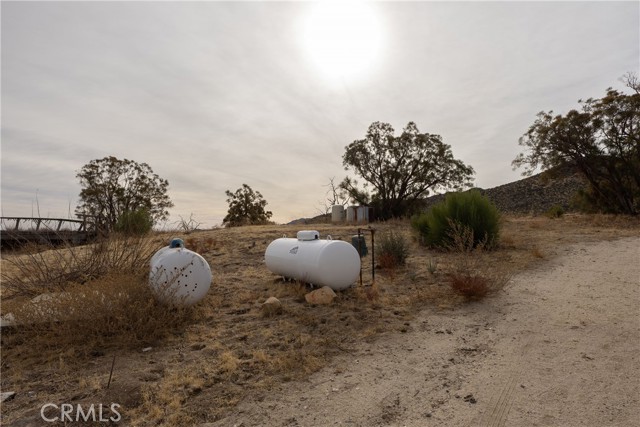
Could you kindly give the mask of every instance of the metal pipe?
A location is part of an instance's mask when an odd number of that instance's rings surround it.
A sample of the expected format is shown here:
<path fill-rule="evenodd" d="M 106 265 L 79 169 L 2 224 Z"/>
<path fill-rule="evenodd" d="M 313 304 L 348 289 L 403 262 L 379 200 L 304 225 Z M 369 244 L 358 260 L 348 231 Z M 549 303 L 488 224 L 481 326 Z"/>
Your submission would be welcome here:
<path fill-rule="evenodd" d="M 375 231 L 370 225 L 369 227 L 371 231 L 371 236 L 372 244 L 371 242 L 372 252 L 372 282 L 375 282 L 375 241 L 374 237 Z"/>
<path fill-rule="evenodd" d="M 361 230 L 362 229 L 358 228 L 358 251 L 359 257 L 362 257 L 361 242 Z M 360 286 L 364 285 L 363 284 L 362 279 L 362 262 L 360 265 L 359 279 L 360 281 Z"/>

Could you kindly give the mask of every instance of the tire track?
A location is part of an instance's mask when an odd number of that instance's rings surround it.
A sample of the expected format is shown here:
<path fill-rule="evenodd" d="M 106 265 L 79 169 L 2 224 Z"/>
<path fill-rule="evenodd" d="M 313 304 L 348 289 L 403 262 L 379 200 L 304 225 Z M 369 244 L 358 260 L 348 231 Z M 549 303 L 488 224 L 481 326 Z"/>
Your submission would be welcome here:
<path fill-rule="evenodd" d="M 499 394 L 495 395 L 491 400 L 487 409 L 484 413 L 482 418 L 479 424 L 475 422 L 469 426 L 492 427 L 505 427 L 509 412 L 512 406 L 517 383 L 521 376 L 525 366 L 525 364 L 514 363 L 515 367 L 511 369 L 511 371 L 503 385 Z M 522 348 L 519 359 L 527 355 L 534 341 L 533 337 L 530 337 Z M 520 368 L 516 367 L 520 364 Z"/>

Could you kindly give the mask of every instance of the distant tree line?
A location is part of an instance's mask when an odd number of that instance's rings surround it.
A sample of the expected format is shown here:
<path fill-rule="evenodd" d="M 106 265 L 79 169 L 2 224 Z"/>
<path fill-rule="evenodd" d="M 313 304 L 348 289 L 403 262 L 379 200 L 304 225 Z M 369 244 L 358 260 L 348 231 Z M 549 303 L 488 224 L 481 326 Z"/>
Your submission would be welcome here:
<path fill-rule="evenodd" d="M 603 98 L 580 101 L 581 109 L 574 109 L 563 115 L 556 115 L 551 111 L 539 113 L 535 121 L 518 142 L 525 149 L 511 162 L 515 168 L 525 166 L 524 174 L 529 175 L 539 169 L 547 170 L 560 166 L 571 166 L 579 170 L 589 184 L 587 190 L 578 195 L 578 203 L 584 210 L 635 215 L 640 214 L 640 83 L 636 74 L 629 73 L 622 78 L 632 94 L 609 88 Z M 355 178 L 347 177 L 338 185 L 331 178 L 324 207 L 326 213 L 332 204 L 345 204 L 353 202 L 374 207 L 378 219 L 406 217 L 420 210 L 424 198 L 437 191 L 462 189 L 471 186 L 474 169 L 454 157 L 450 146 L 444 143 L 440 135 L 420 132 L 415 123 L 409 122 L 398 136 L 389 123 L 373 122 L 369 127 L 364 138 L 347 145 L 342 160 L 346 170 L 351 170 L 363 181 L 362 186 Z M 81 188 L 76 214 L 90 217 L 102 231 L 147 232 L 155 224 L 168 218 L 168 211 L 173 205 L 167 193 L 169 182 L 155 174 L 148 164 L 110 156 L 88 162 L 77 174 Z M 266 209 L 267 202 L 259 191 L 255 191 L 246 183 L 234 192 L 226 191 L 228 210 L 222 225 L 233 226 L 268 223 L 273 214 Z"/>

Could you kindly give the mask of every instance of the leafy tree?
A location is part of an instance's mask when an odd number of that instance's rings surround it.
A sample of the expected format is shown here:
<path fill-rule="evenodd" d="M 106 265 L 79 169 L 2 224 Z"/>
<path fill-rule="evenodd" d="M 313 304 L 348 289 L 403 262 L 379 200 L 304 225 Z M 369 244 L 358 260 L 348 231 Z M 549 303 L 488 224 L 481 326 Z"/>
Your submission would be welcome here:
<path fill-rule="evenodd" d="M 351 168 L 373 188 L 371 195 L 367 190 L 358 189 L 357 181 L 347 178 L 341 184 L 357 202 L 374 206 L 378 217 L 382 219 L 405 216 L 415 210 L 421 199 L 429 195 L 430 191 L 442 189 L 460 189 L 470 184 L 474 171 L 471 167 L 454 158 L 449 145 L 443 143 L 442 138 L 438 135 L 419 132 L 415 123 L 409 122 L 400 136 L 394 136 L 394 128 L 387 123 L 375 122 L 369 126 L 365 139 L 355 141 L 347 146 L 342 161 L 346 169 Z"/>
<path fill-rule="evenodd" d="M 80 202 L 76 209 L 76 215 L 91 215 L 99 228 L 105 231 L 114 230 L 118 221 L 122 221 L 137 212 L 143 212 L 154 222 L 165 220 L 168 216 L 167 209 L 173 206 L 167 194 L 168 182 L 154 173 L 149 165 L 145 163 L 139 163 L 127 159 L 121 160 L 112 156 L 94 160 L 83 166 L 76 176 L 80 182 L 82 189 L 80 193 Z"/>
<path fill-rule="evenodd" d="M 518 155 L 513 162 L 514 167 L 527 166 L 524 174 L 529 175 L 539 167 L 549 169 L 557 166 L 568 165 L 575 166 L 588 181 L 588 190 L 582 195 L 592 207 L 605 212 L 637 215 L 640 210 L 640 87 L 634 75 L 628 74 L 626 84 L 634 90 L 635 94 L 628 94 L 609 88 L 604 98 L 579 101 L 582 106 L 580 111 L 574 109 L 563 115 L 553 115 L 553 111 L 539 113 L 535 122 L 521 138 L 518 143 L 527 149 Z"/>
<path fill-rule="evenodd" d="M 264 209 L 267 203 L 260 192 L 254 190 L 245 183 L 234 193 L 228 190 L 224 193 L 228 196 L 227 201 L 229 205 L 229 209 L 227 214 L 223 220 L 223 225 L 230 227 L 246 225 L 250 225 L 267 224 L 273 213 Z"/>
<path fill-rule="evenodd" d="M 147 210 L 143 208 L 133 211 L 124 212 L 120 217 L 116 223 L 114 229 L 118 232 L 129 235 L 143 235 L 151 231 L 153 225 L 153 221 Z"/>

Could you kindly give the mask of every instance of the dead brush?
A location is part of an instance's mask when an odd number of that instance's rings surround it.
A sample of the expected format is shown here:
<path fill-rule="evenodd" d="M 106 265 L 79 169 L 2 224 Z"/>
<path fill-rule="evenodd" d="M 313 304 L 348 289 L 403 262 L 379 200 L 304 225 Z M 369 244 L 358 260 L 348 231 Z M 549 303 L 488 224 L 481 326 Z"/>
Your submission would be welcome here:
<path fill-rule="evenodd" d="M 114 272 L 134 274 L 147 269 L 149 260 L 154 252 L 158 249 L 151 240 L 143 236 L 128 236 L 115 234 L 93 244 L 82 246 L 67 245 L 61 248 L 50 246 L 44 252 L 41 246 L 31 247 L 31 251 L 18 255 L 9 255 L 3 258 L 4 265 L 0 274 L 3 291 L 3 299 L 21 296 L 32 298 L 45 292 L 63 291 L 70 285 L 83 284 Z"/>
<path fill-rule="evenodd" d="M 367 300 L 367 301 L 372 302 L 377 302 L 380 298 L 380 291 L 378 287 L 375 282 L 370 286 L 364 287 L 363 293 Z"/>
<path fill-rule="evenodd" d="M 65 292 L 43 294 L 36 298 L 24 301 L 12 301 L 4 305 L 5 312 L 11 311 L 16 321 L 20 326 L 8 334 L 3 334 L 8 338 L 6 350 L 10 351 L 12 342 L 31 342 L 29 349 L 36 352 L 48 347 L 51 351 L 73 347 L 81 353 L 96 347 L 128 348 L 133 346 L 148 345 L 158 341 L 175 329 L 186 325 L 191 318 L 192 310 L 187 308 L 169 308 L 156 301 L 147 283 L 146 274 L 131 275 L 114 273 L 83 285 L 68 285 Z"/>
<path fill-rule="evenodd" d="M 449 279 L 452 289 L 457 293 L 468 299 L 480 299 L 486 296 L 490 290 L 490 284 L 487 278 L 474 274 L 470 274 L 450 273 Z"/>
<path fill-rule="evenodd" d="M 49 352 L 42 349 L 58 350 L 73 347 L 81 354 L 97 347 L 127 348 L 133 345 L 153 343 L 168 334 L 172 328 L 179 328 L 189 322 L 192 310 L 165 307 L 156 300 L 148 284 L 150 258 L 157 248 L 157 243 L 150 238 L 130 236 L 114 235 L 95 244 L 77 247 L 67 246 L 61 248 L 3 258 L 2 280 L 3 294 L 2 315 L 10 314 L 20 327 L 2 334 L 8 339 L 3 349 L 8 355 L 23 342 L 32 343 L 20 351 L 32 353 L 35 358 L 46 357 Z"/>
<path fill-rule="evenodd" d="M 378 255 L 378 267 L 382 269 L 391 271 L 398 267 L 398 264 L 395 257 L 390 253 L 382 253 Z"/>
<path fill-rule="evenodd" d="M 376 244 L 376 250 L 379 266 L 384 269 L 392 270 L 398 267 L 405 265 L 408 255 L 408 246 L 404 237 L 402 234 L 393 231 L 389 231 L 382 234 Z"/>
<path fill-rule="evenodd" d="M 377 303 L 380 299 L 380 290 L 378 285 L 374 282 L 369 285 L 358 286 L 353 289 L 353 292 L 357 299 L 357 300 L 370 302 L 371 303 Z"/>
<path fill-rule="evenodd" d="M 491 268 L 491 263 L 485 249 L 485 245 L 482 241 L 474 246 L 474 239 L 473 230 L 461 224 L 451 223 L 450 243 L 448 249 L 454 256 L 451 269 L 446 276 L 453 291 L 468 300 L 476 300 L 481 299 L 504 288 L 510 279 L 510 275 Z"/>

